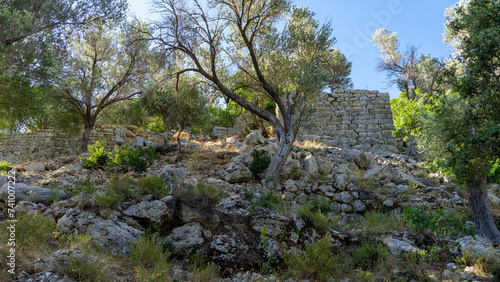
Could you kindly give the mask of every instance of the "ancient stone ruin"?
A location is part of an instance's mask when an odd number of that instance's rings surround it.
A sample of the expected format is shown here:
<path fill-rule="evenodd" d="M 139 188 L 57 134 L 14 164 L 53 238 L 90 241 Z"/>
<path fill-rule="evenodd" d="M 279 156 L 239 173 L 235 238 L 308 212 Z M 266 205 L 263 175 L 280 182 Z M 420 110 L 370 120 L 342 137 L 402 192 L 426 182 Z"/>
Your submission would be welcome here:
<path fill-rule="evenodd" d="M 328 145 L 343 148 L 359 149 L 364 151 L 373 152 L 398 152 L 398 143 L 396 139 L 392 138 L 392 131 L 395 130 L 390 104 L 390 98 L 388 93 L 381 93 L 378 91 L 342 89 L 338 90 L 333 93 L 322 93 L 315 104 L 316 110 L 312 117 L 308 118 L 305 124 L 301 127 L 297 141 L 309 140 L 322 142 Z M 229 136 L 234 135 L 244 130 L 246 124 L 243 119 L 238 118 L 236 124 L 232 128 L 218 127 L 214 128 L 214 136 L 221 138 L 225 136 Z"/>
<path fill-rule="evenodd" d="M 322 93 L 316 103 L 316 111 L 301 128 L 297 141 L 307 140 L 323 142 L 328 145 L 343 148 L 350 148 L 373 152 L 398 152 L 397 141 L 391 137 L 391 133 L 394 129 L 389 94 L 376 91 L 360 90 L 339 90 L 333 93 Z M 54 129 L 45 129 L 36 132 L 6 135 L 0 139 L 0 160 L 6 160 L 15 164 L 40 159 L 77 154 L 80 147 L 80 137 L 71 137 Z M 99 124 L 92 132 L 89 145 L 98 140 L 105 141 L 109 151 L 116 145 L 135 137 L 141 137 L 154 143 L 163 144 L 163 134 L 143 131 L 133 126 L 122 126 Z M 233 128 L 215 127 L 213 137 L 220 137 L 235 135 L 245 129 L 245 123 L 240 117 Z"/>

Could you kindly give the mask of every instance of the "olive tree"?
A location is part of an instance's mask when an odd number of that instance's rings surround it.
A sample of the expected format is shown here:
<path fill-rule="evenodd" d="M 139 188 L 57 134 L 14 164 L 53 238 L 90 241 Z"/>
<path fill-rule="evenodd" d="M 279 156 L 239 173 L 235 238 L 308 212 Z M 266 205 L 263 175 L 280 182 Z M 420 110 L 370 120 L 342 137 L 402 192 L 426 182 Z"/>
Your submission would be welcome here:
<path fill-rule="evenodd" d="M 320 67 L 321 59 L 334 43 L 329 23 L 322 25 L 313 19 L 314 13 L 307 9 L 291 7 L 290 0 L 211 0 L 206 7 L 198 0 L 160 0 L 153 2 L 162 19 L 154 24 L 153 31 L 149 35 L 164 52 L 178 52 L 190 59 L 189 66 L 175 73 L 179 76 L 187 72 L 195 72 L 227 98 L 271 124 L 277 138 L 278 146 L 267 172 L 271 186 L 282 168 L 295 140 L 298 128 L 311 100 L 326 84 L 328 73 Z M 252 87 L 276 103 L 279 114 L 272 113 L 237 94 L 237 90 Z M 282 29 L 278 29 L 280 20 L 285 14 L 287 18 Z M 240 79 L 232 79 L 231 75 L 240 71 Z"/>
<path fill-rule="evenodd" d="M 445 35 L 447 40 L 455 46 L 457 59 L 463 66 L 463 75 L 459 77 L 454 86 L 454 94 L 445 98 L 439 108 L 430 117 L 430 122 L 427 126 L 432 134 L 426 134 L 438 142 L 428 142 L 427 149 L 439 153 L 458 178 L 467 184 L 470 192 L 470 202 L 477 232 L 486 236 L 493 245 L 500 245 L 500 233 L 495 224 L 488 197 L 487 184 L 487 173 L 491 163 L 497 160 L 500 154 L 500 19 L 497 15 L 500 11 L 500 2 L 493 0 L 470 0 L 461 2 L 448 9 Z"/>
<path fill-rule="evenodd" d="M 150 72 L 148 61 L 150 58 L 149 43 L 141 39 L 129 24 L 118 25 L 107 25 L 100 22 L 95 22 L 83 28 L 83 32 L 74 33 L 71 42 L 71 52 L 67 59 L 62 65 L 61 73 L 57 83 L 57 96 L 70 105 L 75 112 L 81 117 L 84 127 L 80 151 L 83 152 L 87 151 L 87 146 L 91 132 L 100 114 L 107 106 L 121 101 L 128 100 L 141 93 L 141 86 L 147 79 Z"/>

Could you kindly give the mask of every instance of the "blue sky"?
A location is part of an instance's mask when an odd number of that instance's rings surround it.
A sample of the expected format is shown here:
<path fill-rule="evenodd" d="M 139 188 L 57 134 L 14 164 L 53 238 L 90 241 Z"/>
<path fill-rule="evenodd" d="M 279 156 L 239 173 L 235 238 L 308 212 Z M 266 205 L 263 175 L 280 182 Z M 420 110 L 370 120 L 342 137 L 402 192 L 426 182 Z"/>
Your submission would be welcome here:
<path fill-rule="evenodd" d="M 294 4 L 298 6 L 307 6 L 317 14 L 316 18 L 321 21 L 332 20 L 333 33 L 337 40 L 335 47 L 340 49 L 352 63 L 352 77 L 354 88 L 361 89 L 378 90 L 384 92 L 389 92 L 392 98 L 398 97 L 399 92 L 396 87 L 388 88 L 385 73 L 376 72 L 376 64 L 380 55 L 377 49 L 370 40 L 375 30 L 379 28 L 386 28 L 394 32 L 398 32 L 402 50 L 406 49 L 406 45 L 411 44 L 419 47 L 419 53 L 424 54 L 429 53 L 435 57 L 444 58 L 450 55 L 451 49 L 442 42 L 445 19 L 445 9 L 458 2 L 458 0 L 347 0 L 295 0 Z M 140 18 L 147 19 L 151 6 L 150 1 L 140 0 L 129 0 L 130 10 Z"/>

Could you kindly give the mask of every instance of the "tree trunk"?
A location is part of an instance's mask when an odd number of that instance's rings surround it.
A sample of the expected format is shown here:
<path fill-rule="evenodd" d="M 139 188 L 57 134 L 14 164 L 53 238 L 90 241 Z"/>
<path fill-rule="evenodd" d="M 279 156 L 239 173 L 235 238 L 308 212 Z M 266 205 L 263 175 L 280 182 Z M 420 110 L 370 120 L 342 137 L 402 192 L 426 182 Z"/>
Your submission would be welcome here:
<path fill-rule="evenodd" d="M 469 188 L 470 192 L 470 201 L 474 217 L 475 226 L 477 233 L 484 235 L 495 246 L 500 245 L 500 233 L 495 225 L 488 197 L 487 190 L 487 175 L 485 174 L 478 175 L 468 183 Z"/>
<path fill-rule="evenodd" d="M 278 142 L 278 147 L 274 155 L 268 168 L 266 179 L 268 188 L 273 188 L 280 175 L 281 170 L 285 163 L 288 156 L 289 155 L 296 137 L 293 127 L 291 127 L 287 130 L 280 126 L 273 126 L 274 131 Z"/>
<path fill-rule="evenodd" d="M 408 148 L 408 155 L 411 156 L 415 156 L 417 155 L 415 147 L 416 143 L 414 138 L 411 134 L 409 137 Z"/>
<path fill-rule="evenodd" d="M 93 130 L 93 124 L 91 123 L 87 123 L 86 121 L 85 125 L 80 149 L 80 153 L 84 153 L 88 152 L 87 146 L 90 138 L 91 132 L 92 128 Z"/>

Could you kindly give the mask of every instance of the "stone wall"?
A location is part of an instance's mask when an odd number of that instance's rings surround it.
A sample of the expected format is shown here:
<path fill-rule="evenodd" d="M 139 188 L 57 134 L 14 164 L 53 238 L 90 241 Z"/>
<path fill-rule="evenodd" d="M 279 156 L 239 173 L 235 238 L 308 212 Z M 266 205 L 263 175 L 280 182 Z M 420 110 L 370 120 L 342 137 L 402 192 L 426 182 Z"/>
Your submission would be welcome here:
<path fill-rule="evenodd" d="M 74 137 L 69 136 L 52 128 L 50 128 L 28 133 L 11 134 L 0 138 L 0 160 L 5 160 L 14 164 L 18 164 L 29 161 L 65 156 L 76 155 L 81 145 L 80 136 Z M 106 141 L 106 150 L 112 150 L 115 145 L 123 143 L 137 137 L 141 137 L 154 143 L 163 144 L 163 136 L 162 134 L 143 131 L 134 126 L 122 126 L 102 124 L 98 124 L 92 131 L 89 144 L 93 144 L 97 140 Z"/>
<path fill-rule="evenodd" d="M 296 141 L 309 140 L 323 142 L 333 147 L 359 149 L 365 151 L 381 151 L 398 152 L 397 141 L 392 138 L 391 134 L 394 129 L 392 114 L 390 106 L 390 98 L 388 93 L 380 93 L 379 91 L 357 90 L 346 89 L 348 90 L 338 90 L 333 93 L 322 93 L 315 104 L 316 108 L 316 112 L 302 126 Z M 220 138 L 234 135 L 242 131 L 245 127 L 241 120 L 237 120 L 235 126 L 231 128 L 218 127 L 214 128 L 213 136 Z"/>
<path fill-rule="evenodd" d="M 302 126 L 299 132 L 298 141 L 305 140 L 313 140 L 323 142 L 331 146 L 342 148 L 346 148 L 359 149 L 365 151 L 383 151 L 396 152 L 398 151 L 396 139 L 392 138 L 392 132 L 395 128 L 393 122 L 392 112 L 390 106 L 390 97 L 388 93 L 380 93 L 379 91 L 357 90 L 339 90 L 333 93 L 322 93 L 316 104 L 316 111 L 311 119 L 309 119 L 310 123 Z"/>

